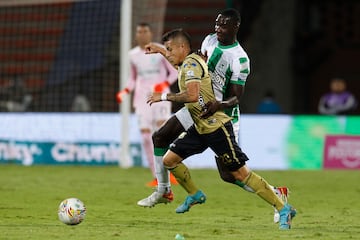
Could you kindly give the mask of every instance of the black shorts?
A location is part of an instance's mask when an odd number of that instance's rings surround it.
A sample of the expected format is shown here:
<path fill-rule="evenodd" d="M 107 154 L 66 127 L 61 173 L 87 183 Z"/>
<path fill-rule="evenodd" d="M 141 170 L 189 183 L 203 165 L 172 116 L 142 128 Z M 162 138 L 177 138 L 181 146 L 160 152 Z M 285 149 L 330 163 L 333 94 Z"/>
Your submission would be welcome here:
<path fill-rule="evenodd" d="M 178 155 L 184 159 L 195 154 L 201 153 L 207 149 L 208 147 L 214 151 L 215 153 L 224 164 L 225 167 L 230 171 L 235 171 L 244 165 L 248 158 L 238 145 L 235 140 L 234 134 L 231 122 L 229 121 L 221 127 L 215 131 L 211 133 L 207 134 L 199 134 L 193 125 L 188 131 L 181 134 L 170 146 L 170 150 Z"/>

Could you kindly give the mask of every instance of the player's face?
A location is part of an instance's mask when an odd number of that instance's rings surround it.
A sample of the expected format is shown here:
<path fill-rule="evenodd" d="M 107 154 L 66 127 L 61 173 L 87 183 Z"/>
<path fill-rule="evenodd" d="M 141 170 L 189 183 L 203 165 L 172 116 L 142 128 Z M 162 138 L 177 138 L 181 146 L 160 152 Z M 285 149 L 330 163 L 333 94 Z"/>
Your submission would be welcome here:
<path fill-rule="evenodd" d="M 143 46 L 151 42 L 152 36 L 152 34 L 150 28 L 147 26 L 137 26 L 135 36 L 136 41 L 138 45 Z"/>
<path fill-rule="evenodd" d="M 215 33 L 216 31 L 218 41 L 223 45 L 230 45 L 234 43 L 236 39 L 236 36 L 238 28 L 238 24 L 234 22 L 231 18 L 219 14 L 217 18 L 216 17 L 215 28 Z"/>
<path fill-rule="evenodd" d="M 344 81 L 340 80 L 334 80 L 332 81 L 330 86 L 332 91 L 336 93 L 340 93 L 344 91 L 345 91 L 346 87 L 346 85 Z"/>
<path fill-rule="evenodd" d="M 183 45 L 173 40 L 169 40 L 164 43 L 166 50 L 166 56 L 169 61 L 174 65 L 181 65 L 184 59 L 183 58 L 183 54 L 184 48 L 183 50 Z"/>

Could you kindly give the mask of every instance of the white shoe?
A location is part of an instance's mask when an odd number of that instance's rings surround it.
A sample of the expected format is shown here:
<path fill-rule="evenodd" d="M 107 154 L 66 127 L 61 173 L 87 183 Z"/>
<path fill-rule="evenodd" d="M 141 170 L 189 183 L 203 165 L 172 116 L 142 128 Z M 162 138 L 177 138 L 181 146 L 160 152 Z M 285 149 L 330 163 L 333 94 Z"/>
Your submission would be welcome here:
<path fill-rule="evenodd" d="M 280 215 L 278 211 L 275 209 L 274 210 L 274 223 L 278 223 L 280 219 Z"/>
<path fill-rule="evenodd" d="M 287 203 L 287 202 L 289 195 L 290 192 L 288 188 L 286 187 L 274 187 L 274 191 L 279 198 L 280 198 L 285 202 L 283 203 Z M 280 219 L 280 215 L 278 211 L 275 208 L 274 211 L 274 223 L 278 223 Z"/>
<path fill-rule="evenodd" d="M 171 203 L 173 200 L 173 192 L 170 190 L 168 193 L 162 194 L 156 191 L 146 198 L 143 199 L 137 202 L 137 205 L 144 207 L 152 207 L 160 203 L 166 203 L 164 204 Z"/>

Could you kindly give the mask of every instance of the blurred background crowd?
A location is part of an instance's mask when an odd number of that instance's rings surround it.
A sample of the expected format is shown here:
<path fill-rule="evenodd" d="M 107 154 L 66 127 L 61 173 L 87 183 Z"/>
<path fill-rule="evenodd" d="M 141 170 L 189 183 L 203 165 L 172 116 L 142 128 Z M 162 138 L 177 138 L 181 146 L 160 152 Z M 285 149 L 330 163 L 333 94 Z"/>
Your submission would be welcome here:
<path fill-rule="evenodd" d="M 360 1 L 354 0 L 221 0 L 132 0 L 132 39 L 137 22 L 147 22 L 151 24 L 154 32 L 154 40 L 160 41 L 162 33 L 174 28 L 182 28 L 192 35 L 194 50 L 198 49 L 203 38 L 214 30 L 214 18 L 221 9 L 232 7 L 240 11 L 242 18 L 238 39 L 251 59 L 251 73 L 247 82 L 245 95 L 242 100 L 241 109 L 242 113 L 259 113 L 259 103 L 270 96 L 279 106 L 278 113 L 293 114 L 327 114 L 318 110 L 321 97 L 329 91 L 332 78 L 343 79 L 346 83 L 344 91 L 348 90 L 356 100 L 360 98 L 360 68 L 357 66 L 360 58 Z M 0 112 L 116 112 L 120 109 L 115 99 L 116 92 L 124 86 L 119 86 L 120 44 L 122 38 L 120 29 L 121 0 L 72 1 L 66 0 L 0 0 Z M 345 114 L 360 114 L 360 109 L 356 106 Z"/>

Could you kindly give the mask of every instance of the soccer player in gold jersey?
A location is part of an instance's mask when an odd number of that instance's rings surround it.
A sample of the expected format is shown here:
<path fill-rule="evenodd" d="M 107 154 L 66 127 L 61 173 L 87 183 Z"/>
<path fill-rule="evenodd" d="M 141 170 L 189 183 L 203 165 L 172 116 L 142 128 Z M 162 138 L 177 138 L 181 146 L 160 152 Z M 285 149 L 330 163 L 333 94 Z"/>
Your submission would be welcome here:
<path fill-rule="evenodd" d="M 169 149 L 165 154 L 163 160 L 164 166 L 171 171 L 181 185 L 189 194 L 184 203 L 177 208 L 175 212 L 182 213 L 188 211 L 192 205 L 204 203 L 206 199 L 205 194 L 192 183 L 191 177 L 186 167 L 181 162 L 188 157 L 195 154 L 201 153 L 209 147 L 215 152 L 219 159 L 230 172 L 235 179 L 240 181 L 254 190 L 256 194 L 278 210 L 280 214 L 280 229 L 290 229 L 291 225 L 291 219 L 295 216 L 296 211 L 290 204 L 286 203 L 274 193 L 269 184 L 261 177 L 247 167 L 246 162 L 249 159 L 236 142 L 234 133 L 230 117 L 221 110 L 218 110 L 211 114 L 207 114 L 207 117 L 202 117 L 202 113 L 207 112 L 207 107 L 206 103 L 215 99 L 215 95 L 213 89 L 207 66 L 203 59 L 197 54 L 192 53 L 191 46 L 191 41 L 189 35 L 180 29 L 167 32 L 163 37 L 166 49 L 166 57 L 172 64 L 178 66 L 179 70 L 178 79 L 180 92 L 176 93 L 154 93 L 150 95 L 147 102 L 151 104 L 162 101 L 168 101 L 184 103 L 194 121 L 194 125 L 181 135 L 171 144 Z"/>
<path fill-rule="evenodd" d="M 206 111 L 202 113 L 202 117 L 206 118 L 218 110 L 224 111 L 227 115 L 232 117 L 232 123 L 237 143 L 240 126 L 239 116 L 240 116 L 239 104 L 244 91 L 246 80 L 250 72 L 250 61 L 245 51 L 238 42 L 236 37 L 239 29 L 241 19 L 238 11 L 234 9 L 225 9 L 218 14 L 215 23 L 215 33 L 207 35 L 201 46 L 201 54 L 207 63 L 214 91 L 216 98 L 206 103 Z M 169 119 L 153 135 L 154 150 L 156 163 L 162 162 L 163 156 L 167 150 L 171 142 L 173 142 L 180 133 L 190 128 L 195 123 L 186 108 L 182 108 Z M 157 176 L 159 184 L 154 192 L 146 198 L 140 200 L 137 204 L 144 207 L 152 207 L 157 204 L 162 203 L 170 203 L 173 199 L 173 194 L 170 187 L 163 187 L 170 185 L 164 176 L 167 171 L 163 166 L 158 166 Z M 250 192 L 255 191 L 240 181 L 235 179 L 219 158 L 215 156 L 217 167 L 221 177 L 225 181 L 237 185 Z M 160 53 L 165 56 L 167 50 L 151 43 L 147 45 L 147 53 Z M 287 187 L 272 187 L 273 191 L 285 201 L 287 201 L 288 191 Z M 279 222 L 279 213 L 275 209 L 274 218 L 274 222 Z"/>

